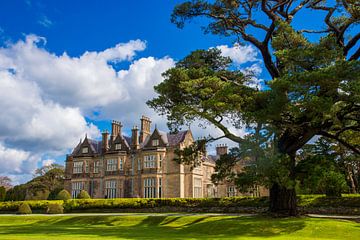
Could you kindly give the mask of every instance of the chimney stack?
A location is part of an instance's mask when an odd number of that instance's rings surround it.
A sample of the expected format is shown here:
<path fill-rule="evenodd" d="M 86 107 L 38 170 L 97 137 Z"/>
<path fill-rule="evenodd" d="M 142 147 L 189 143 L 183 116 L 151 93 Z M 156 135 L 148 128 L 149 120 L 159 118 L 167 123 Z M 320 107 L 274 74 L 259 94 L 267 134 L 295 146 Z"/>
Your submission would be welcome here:
<path fill-rule="evenodd" d="M 113 120 L 112 123 L 111 138 L 111 144 L 119 134 L 120 136 L 121 134 L 121 130 L 122 126 L 121 122 Z"/>
<path fill-rule="evenodd" d="M 138 128 L 137 126 L 134 126 L 132 130 L 132 141 L 131 141 L 132 143 L 131 144 L 133 149 L 138 149 L 139 147 L 139 143 Z"/>
<path fill-rule="evenodd" d="M 148 136 L 151 134 L 151 129 L 150 131 L 151 126 L 151 122 L 150 118 L 147 117 L 143 115 L 140 120 L 141 121 L 140 134 L 140 143 L 143 143 L 147 137 Z"/>
<path fill-rule="evenodd" d="M 103 133 L 102 131 L 102 148 L 103 152 L 106 152 L 108 150 L 109 146 L 108 137 L 109 137 L 109 133 L 106 129 Z"/>
<path fill-rule="evenodd" d="M 220 144 L 216 146 L 216 154 L 219 156 L 224 155 L 228 153 L 228 146 L 225 144 Z"/>

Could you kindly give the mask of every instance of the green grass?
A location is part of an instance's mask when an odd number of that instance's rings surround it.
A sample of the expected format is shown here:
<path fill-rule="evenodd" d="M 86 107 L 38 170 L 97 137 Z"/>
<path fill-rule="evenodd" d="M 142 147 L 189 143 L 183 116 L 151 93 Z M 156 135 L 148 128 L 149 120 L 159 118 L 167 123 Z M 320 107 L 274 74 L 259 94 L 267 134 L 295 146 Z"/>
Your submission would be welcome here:
<path fill-rule="evenodd" d="M 360 239 L 360 224 L 352 221 L 309 218 L 284 218 L 252 217 L 230 216 L 210 216 L 204 215 L 182 216 L 146 216 L 142 215 L 126 216 L 38 216 L 32 215 L 28 216 L 0 216 L 0 239 L 74 239 L 78 240 L 83 239 L 199 239 L 293 239 Z"/>

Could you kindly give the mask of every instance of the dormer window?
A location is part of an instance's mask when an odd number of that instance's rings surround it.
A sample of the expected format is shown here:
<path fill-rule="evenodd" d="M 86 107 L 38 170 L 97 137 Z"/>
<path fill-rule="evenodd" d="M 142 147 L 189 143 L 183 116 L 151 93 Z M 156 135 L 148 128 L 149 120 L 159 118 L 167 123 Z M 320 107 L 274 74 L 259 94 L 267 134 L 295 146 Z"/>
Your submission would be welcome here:
<path fill-rule="evenodd" d="M 159 146 L 159 140 L 157 139 L 153 139 L 152 142 L 152 146 Z"/>
<path fill-rule="evenodd" d="M 121 144 L 120 143 L 116 143 L 115 146 L 115 150 L 121 150 Z"/>
<path fill-rule="evenodd" d="M 88 147 L 83 147 L 82 149 L 82 153 L 85 154 L 87 154 L 89 151 Z"/>

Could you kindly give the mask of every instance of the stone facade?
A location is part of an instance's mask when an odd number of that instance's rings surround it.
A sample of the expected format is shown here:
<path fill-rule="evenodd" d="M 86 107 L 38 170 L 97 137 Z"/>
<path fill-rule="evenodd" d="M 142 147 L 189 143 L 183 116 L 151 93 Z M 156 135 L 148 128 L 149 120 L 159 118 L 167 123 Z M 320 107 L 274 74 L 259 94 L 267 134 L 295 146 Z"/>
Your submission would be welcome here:
<path fill-rule="evenodd" d="M 92 198 L 129 198 L 133 197 L 148 198 L 169 198 L 216 197 L 229 196 L 228 190 L 232 183 L 222 183 L 216 187 L 211 181 L 211 176 L 214 172 L 216 158 L 227 152 L 227 147 L 217 148 L 217 156 L 205 156 L 201 165 L 193 169 L 183 164 L 179 164 L 174 161 L 175 155 L 174 150 L 178 148 L 182 149 L 192 144 L 194 140 L 190 130 L 183 131 L 173 134 L 163 132 L 155 128 L 151 133 L 151 120 L 144 116 L 140 120 L 140 130 L 134 125 L 131 137 L 122 136 L 122 126 L 120 122 L 113 120 L 111 132 L 103 132 L 101 141 L 92 140 L 87 137 L 76 146 L 71 154 L 67 156 L 65 171 L 65 188 L 75 198 L 81 190 L 86 190 Z M 236 196 L 241 194 L 237 192 Z"/>
<path fill-rule="evenodd" d="M 140 130 L 135 126 L 132 130 L 132 137 L 122 136 L 121 130 L 122 124 L 113 120 L 111 134 L 106 131 L 102 133 L 102 141 L 95 141 L 86 137 L 75 148 L 71 154 L 67 156 L 65 174 L 65 187 L 75 198 L 82 188 L 87 191 L 92 198 L 155 197 L 212 197 L 213 192 L 207 191 L 208 187 L 214 190 L 215 186 L 211 183 L 211 175 L 208 174 L 207 169 L 214 169 L 215 162 L 204 162 L 201 166 L 194 169 L 174 161 L 176 147 L 182 149 L 195 141 L 190 130 L 180 132 L 176 134 L 164 133 L 155 128 L 151 133 L 151 122 L 149 118 L 142 116 L 140 124 Z"/>

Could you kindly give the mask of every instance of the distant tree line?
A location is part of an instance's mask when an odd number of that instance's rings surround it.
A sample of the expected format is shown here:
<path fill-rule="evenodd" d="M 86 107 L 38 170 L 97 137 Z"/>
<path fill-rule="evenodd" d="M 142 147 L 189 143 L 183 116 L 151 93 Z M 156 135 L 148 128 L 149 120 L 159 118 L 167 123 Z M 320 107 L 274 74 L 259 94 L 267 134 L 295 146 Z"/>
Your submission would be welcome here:
<path fill-rule="evenodd" d="M 11 181 L 9 177 L 3 176 L 0 177 L 0 201 L 12 201 L 35 200 L 44 200 L 48 199 L 50 200 L 55 199 L 57 195 L 60 191 L 64 189 L 64 167 L 60 165 L 56 164 L 52 164 L 38 169 L 35 172 L 34 178 L 27 183 L 18 185 L 11 187 Z"/>

